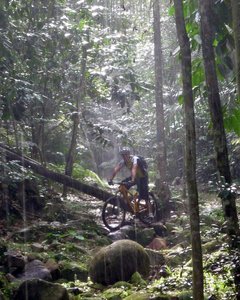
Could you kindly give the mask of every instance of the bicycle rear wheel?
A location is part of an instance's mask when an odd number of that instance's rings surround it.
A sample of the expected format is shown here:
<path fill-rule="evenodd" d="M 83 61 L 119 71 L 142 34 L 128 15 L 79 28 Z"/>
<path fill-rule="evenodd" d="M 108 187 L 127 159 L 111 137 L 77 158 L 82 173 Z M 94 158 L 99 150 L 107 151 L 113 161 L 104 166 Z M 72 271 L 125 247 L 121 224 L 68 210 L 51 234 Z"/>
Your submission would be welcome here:
<path fill-rule="evenodd" d="M 103 206 L 102 213 L 102 219 L 105 226 L 111 231 L 115 231 L 119 229 L 123 224 L 125 220 L 125 215 L 126 213 L 123 207 L 122 207 L 120 199 L 116 196 L 113 196 L 106 200 Z"/>
<path fill-rule="evenodd" d="M 138 215 L 139 220 L 145 224 L 150 225 L 155 222 L 157 221 L 157 204 L 156 199 L 153 194 L 154 193 L 149 193 L 149 202 L 143 199 L 141 199 L 138 201 L 138 205 L 139 211 L 137 217 Z M 151 212 L 152 214 L 149 213 Z"/>

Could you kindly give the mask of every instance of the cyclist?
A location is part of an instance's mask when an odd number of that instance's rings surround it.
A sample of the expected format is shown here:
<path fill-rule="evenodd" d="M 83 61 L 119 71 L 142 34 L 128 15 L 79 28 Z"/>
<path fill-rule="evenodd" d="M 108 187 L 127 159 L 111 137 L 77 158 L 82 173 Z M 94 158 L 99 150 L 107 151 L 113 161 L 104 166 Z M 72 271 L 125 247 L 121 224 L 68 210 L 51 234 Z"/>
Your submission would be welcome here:
<path fill-rule="evenodd" d="M 116 175 L 124 166 L 128 168 L 131 172 L 131 176 L 122 181 L 126 183 L 126 187 L 129 188 L 134 185 L 137 185 L 137 190 L 139 194 L 139 200 L 144 200 L 149 201 L 148 177 L 148 173 L 147 170 L 142 168 L 140 163 L 140 159 L 139 157 L 135 155 L 131 155 L 131 152 L 129 148 L 125 147 L 118 153 L 122 156 L 122 159 L 115 167 L 113 171 L 112 175 L 109 179 L 108 184 L 111 185 L 113 184 L 113 180 Z M 149 210 L 149 215 L 153 215 L 152 214 Z"/>

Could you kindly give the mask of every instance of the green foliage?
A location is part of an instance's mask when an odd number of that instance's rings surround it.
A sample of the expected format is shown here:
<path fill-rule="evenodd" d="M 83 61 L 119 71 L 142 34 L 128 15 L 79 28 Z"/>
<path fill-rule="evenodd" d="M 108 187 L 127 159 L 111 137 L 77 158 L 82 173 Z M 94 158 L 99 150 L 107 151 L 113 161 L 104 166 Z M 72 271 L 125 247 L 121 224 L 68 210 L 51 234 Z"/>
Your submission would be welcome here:
<path fill-rule="evenodd" d="M 58 240 L 60 241 L 62 238 L 71 237 L 72 237 L 77 240 L 82 241 L 85 239 L 84 236 L 78 233 L 74 230 L 68 230 L 67 232 L 61 233 L 55 232 L 57 233 L 52 232 L 54 233 L 51 232 L 47 234 L 47 237 L 49 241 Z"/>
<path fill-rule="evenodd" d="M 106 187 L 106 183 L 102 181 L 98 175 L 94 172 L 88 169 L 83 168 L 80 164 L 75 163 L 74 166 L 73 170 L 72 177 L 78 180 L 87 182 L 88 183 L 96 183 L 102 187 Z M 56 171 L 63 173 L 64 173 L 65 166 L 63 165 L 56 165 L 50 164 L 51 168 Z"/>
<path fill-rule="evenodd" d="M 37 178 L 30 170 L 18 164 L 18 161 L 14 161 L 6 162 L 0 161 L 0 180 L 6 184 L 11 184 L 15 182 L 20 182 L 24 180 L 25 179 L 34 179 L 36 180 Z"/>
<path fill-rule="evenodd" d="M 136 272 L 131 276 L 130 283 L 136 286 L 146 286 L 147 284 L 147 283 L 138 272 Z"/>
<path fill-rule="evenodd" d="M 240 108 L 236 108 L 232 110 L 231 114 L 225 117 L 224 122 L 225 127 L 227 131 L 234 131 L 239 137 L 240 135 Z"/>

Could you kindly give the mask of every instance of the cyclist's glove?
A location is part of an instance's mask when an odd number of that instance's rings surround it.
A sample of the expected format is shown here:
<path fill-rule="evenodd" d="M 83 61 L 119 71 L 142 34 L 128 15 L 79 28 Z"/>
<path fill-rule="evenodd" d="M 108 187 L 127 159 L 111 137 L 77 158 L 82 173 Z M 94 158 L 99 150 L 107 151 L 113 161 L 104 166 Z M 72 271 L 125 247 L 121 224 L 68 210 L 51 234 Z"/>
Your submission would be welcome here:
<path fill-rule="evenodd" d="M 113 181 L 111 180 L 109 180 L 108 183 L 109 185 L 113 185 Z"/>

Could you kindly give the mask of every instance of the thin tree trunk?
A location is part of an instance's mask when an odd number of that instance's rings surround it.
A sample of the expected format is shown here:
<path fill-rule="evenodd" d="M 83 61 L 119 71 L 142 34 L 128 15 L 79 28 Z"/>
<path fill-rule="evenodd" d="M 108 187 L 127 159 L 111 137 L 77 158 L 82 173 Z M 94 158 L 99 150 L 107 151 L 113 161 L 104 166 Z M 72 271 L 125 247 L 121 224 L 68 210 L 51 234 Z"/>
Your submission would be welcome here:
<path fill-rule="evenodd" d="M 161 202 L 159 206 L 159 218 L 161 219 L 169 217 L 170 209 L 169 203 L 171 194 L 167 183 L 166 182 L 166 170 L 167 166 L 166 157 L 166 151 L 164 121 L 163 93 L 163 66 L 162 43 L 161 32 L 160 11 L 160 7 L 159 0 L 154 0 L 153 4 L 154 34 L 154 48 L 155 70 L 155 90 L 156 112 L 157 136 L 157 158 L 156 156 L 157 164 L 156 189 L 156 192 Z"/>
<path fill-rule="evenodd" d="M 78 112 L 74 112 L 76 113 L 72 114 L 73 125 L 71 141 L 67 156 L 66 160 L 65 171 L 65 175 L 72 177 L 73 166 L 76 154 L 77 140 L 78 132 L 78 128 L 80 121 Z M 67 194 L 67 187 L 65 184 L 63 187 L 63 196 L 66 196 Z"/>
<path fill-rule="evenodd" d="M 235 48 L 235 71 L 236 77 L 237 91 L 237 95 L 238 103 L 240 100 L 240 0 L 231 0 L 232 10 L 233 25 L 233 29 Z M 236 288 L 237 298 L 239 300 L 240 298 L 240 259 L 238 256 L 234 270 L 234 280 Z"/>
<path fill-rule="evenodd" d="M 235 55 L 236 63 L 235 62 L 236 69 L 235 67 L 236 78 L 237 88 L 238 98 L 240 101 L 240 0 L 231 0 L 232 10 L 233 26 L 233 30 L 235 46 Z"/>
<path fill-rule="evenodd" d="M 211 23 L 211 19 L 213 19 L 213 0 L 199 0 L 199 4 L 201 19 L 201 27 L 202 49 L 205 71 L 206 85 L 208 96 L 208 100 L 212 123 L 213 137 L 216 156 L 217 167 L 220 175 L 224 180 L 227 185 L 231 185 L 231 176 L 228 155 L 226 136 L 224 127 L 223 118 L 216 71 L 214 50 L 213 45 L 213 35 Z M 239 229 L 237 212 L 235 200 L 235 197 L 231 196 L 227 197 L 221 197 L 226 222 L 229 236 L 235 240 L 239 233 Z"/>
<path fill-rule="evenodd" d="M 72 133 L 71 141 L 67 157 L 65 169 L 65 175 L 72 177 L 73 166 L 76 154 L 77 141 L 78 133 L 78 129 L 80 122 L 80 101 L 83 101 L 85 94 L 85 75 L 86 71 L 87 51 L 86 46 L 83 46 L 82 49 L 83 51 L 81 65 L 81 78 L 79 88 L 79 96 L 76 103 L 77 112 L 72 115 L 73 122 L 73 126 Z M 63 196 L 66 196 L 67 192 L 67 187 L 65 184 L 63 187 Z"/>
<path fill-rule="evenodd" d="M 162 45 L 161 32 L 160 13 L 160 9 L 159 0 L 154 0 L 153 6 L 154 28 L 154 48 L 155 70 L 155 88 L 156 110 L 157 136 L 158 149 L 157 154 L 158 155 L 157 160 L 158 169 L 157 170 L 157 178 L 162 182 L 166 181 L 166 148 L 165 143 L 164 120 L 163 95 L 163 68 Z"/>
<path fill-rule="evenodd" d="M 198 195 L 196 177 L 196 143 L 195 126 L 194 105 L 192 89 L 192 79 L 191 75 L 192 71 L 191 60 L 191 53 L 189 39 L 187 35 L 184 18 L 182 0 L 174 0 L 177 33 L 180 46 L 182 68 L 183 90 L 184 101 L 185 119 L 186 141 L 186 177 L 188 194 L 190 218 L 191 234 L 192 254 L 193 276 L 193 300 L 204 300 L 203 281 L 203 273 L 202 254 L 200 230 L 200 221 L 199 212 Z"/>

